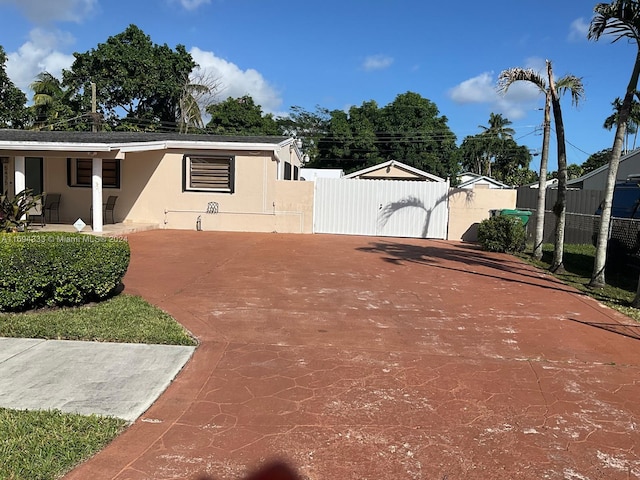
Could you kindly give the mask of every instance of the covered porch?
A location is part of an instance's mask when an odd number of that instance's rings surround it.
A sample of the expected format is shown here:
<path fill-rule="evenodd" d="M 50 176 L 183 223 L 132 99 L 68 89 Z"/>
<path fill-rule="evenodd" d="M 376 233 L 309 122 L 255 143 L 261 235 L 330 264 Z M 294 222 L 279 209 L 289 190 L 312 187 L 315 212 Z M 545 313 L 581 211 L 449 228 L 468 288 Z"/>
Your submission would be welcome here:
<path fill-rule="evenodd" d="M 43 195 L 40 214 L 41 222 L 36 223 L 41 229 L 46 228 L 60 229 L 68 227 L 75 231 L 74 223 L 81 219 L 92 232 L 99 233 L 104 232 L 105 222 L 105 205 L 108 197 L 117 198 L 119 187 L 119 161 L 113 152 L 87 151 L 87 147 L 97 146 L 82 145 L 82 150 L 70 150 L 67 144 L 65 151 L 39 151 L 35 150 L 15 151 L 0 150 L 0 184 L 3 193 L 13 196 L 26 189 L 31 190 L 34 195 Z M 45 211 L 45 196 L 55 197 L 57 201 L 55 211 Z M 118 222 L 113 210 L 109 218 L 114 225 Z"/>

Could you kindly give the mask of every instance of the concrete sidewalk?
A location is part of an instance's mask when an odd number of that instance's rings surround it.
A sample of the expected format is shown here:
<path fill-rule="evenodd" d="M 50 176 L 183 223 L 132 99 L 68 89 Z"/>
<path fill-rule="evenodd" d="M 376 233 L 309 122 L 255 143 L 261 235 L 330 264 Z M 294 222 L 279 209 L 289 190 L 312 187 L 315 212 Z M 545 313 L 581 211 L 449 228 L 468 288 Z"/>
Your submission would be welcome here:
<path fill-rule="evenodd" d="M 69 413 L 94 414 L 117 417 L 132 422 L 145 412 L 171 382 L 191 356 L 196 348 L 184 346 L 131 344 L 32 339 L 0 338 L 0 407 L 22 410 L 40 410 L 57 409 Z"/>

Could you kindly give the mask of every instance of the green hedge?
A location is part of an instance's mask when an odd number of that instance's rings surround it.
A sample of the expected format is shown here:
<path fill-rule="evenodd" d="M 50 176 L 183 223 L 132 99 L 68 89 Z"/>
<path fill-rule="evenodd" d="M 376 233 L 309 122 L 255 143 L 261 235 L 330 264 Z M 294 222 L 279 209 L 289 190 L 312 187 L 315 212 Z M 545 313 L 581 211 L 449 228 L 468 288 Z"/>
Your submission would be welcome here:
<path fill-rule="evenodd" d="M 78 305 L 106 298 L 118 287 L 128 267 L 130 258 L 130 250 L 128 242 L 122 239 L 71 233 L 0 233 L 0 311 L 19 311 L 48 306 L 67 306 Z"/>
<path fill-rule="evenodd" d="M 505 252 L 512 253 L 525 250 L 526 232 L 521 220 L 517 217 L 502 215 L 483 220 L 478 227 L 478 241 L 485 250 L 496 252 Z"/>

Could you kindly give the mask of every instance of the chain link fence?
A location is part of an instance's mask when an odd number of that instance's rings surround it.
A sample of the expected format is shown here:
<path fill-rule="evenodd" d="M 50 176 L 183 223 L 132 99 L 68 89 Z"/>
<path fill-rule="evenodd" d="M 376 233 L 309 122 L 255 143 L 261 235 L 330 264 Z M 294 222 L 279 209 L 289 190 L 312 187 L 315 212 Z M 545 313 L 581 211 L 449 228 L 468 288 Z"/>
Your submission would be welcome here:
<path fill-rule="evenodd" d="M 638 255 L 640 251 L 640 219 L 612 218 L 610 229 L 610 248 L 617 253 L 622 253 Z M 566 213 L 565 244 L 595 244 L 600 222 L 600 215 L 595 215 L 572 213 Z M 544 243 L 553 243 L 556 218 L 551 210 L 545 212 Z M 533 240 L 535 233 L 536 219 L 535 211 L 529 210 L 533 213 L 527 225 L 527 234 L 529 239 Z"/>

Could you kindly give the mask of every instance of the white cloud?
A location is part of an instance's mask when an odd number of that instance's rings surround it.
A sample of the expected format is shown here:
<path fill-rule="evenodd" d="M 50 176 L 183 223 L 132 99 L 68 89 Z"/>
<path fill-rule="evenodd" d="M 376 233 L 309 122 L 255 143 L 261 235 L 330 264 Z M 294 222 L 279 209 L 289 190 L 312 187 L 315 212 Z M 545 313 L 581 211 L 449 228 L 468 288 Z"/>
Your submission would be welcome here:
<path fill-rule="evenodd" d="M 29 84 L 33 82 L 38 73 L 46 71 L 61 79 L 61 72 L 63 68 L 69 68 L 74 60 L 74 56 L 59 52 L 60 48 L 71 44 L 75 41 L 71 35 L 61 32 L 53 32 L 40 29 L 35 29 L 30 32 L 30 39 L 15 52 L 7 53 L 8 59 L 6 69 L 8 75 L 17 87 L 23 90 L 30 98 Z"/>
<path fill-rule="evenodd" d="M 0 5 L 12 5 L 19 9 L 29 20 L 38 23 L 42 23 L 58 21 L 67 21 L 80 22 L 96 10 L 98 0 L 0 0 Z"/>
<path fill-rule="evenodd" d="M 487 103 L 496 102 L 498 95 L 496 91 L 493 77 L 490 72 L 485 72 L 477 76 L 464 81 L 449 90 L 449 97 L 455 102 L 460 104 L 475 103 Z"/>
<path fill-rule="evenodd" d="M 179 0 L 179 2 L 182 6 L 184 8 L 187 10 L 191 11 L 196 9 L 202 5 L 211 3 L 210 2 L 210 0 Z"/>
<path fill-rule="evenodd" d="M 569 40 L 573 42 L 582 41 L 587 39 L 589 24 L 582 17 L 573 21 L 570 26 L 570 31 L 568 37 Z"/>
<path fill-rule="evenodd" d="M 529 82 L 514 82 L 504 96 L 497 93 L 495 80 L 491 72 L 485 72 L 475 77 L 466 80 L 449 90 L 449 97 L 455 102 L 461 104 L 486 104 L 490 106 L 493 112 L 502 114 L 511 120 L 517 120 L 523 118 L 531 111 L 537 108 L 540 103 L 540 92 L 538 88 Z M 538 58 L 527 59 L 527 68 L 533 68 L 540 63 Z"/>
<path fill-rule="evenodd" d="M 204 51 L 192 46 L 190 53 L 194 60 L 209 77 L 219 79 L 222 88 L 220 97 L 225 99 L 229 97 L 238 98 L 249 94 L 256 104 L 260 105 L 265 113 L 275 113 L 282 102 L 282 98 L 275 88 L 266 81 L 262 74 L 253 69 L 242 70 L 236 65 L 216 56 L 213 52 Z"/>
<path fill-rule="evenodd" d="M 392 65 L 395 60 L 391 57 L 386 55 L 375 55 L 366 57 L 361 67 L 366 71 L 370 71 L 386 69 Z"/>

